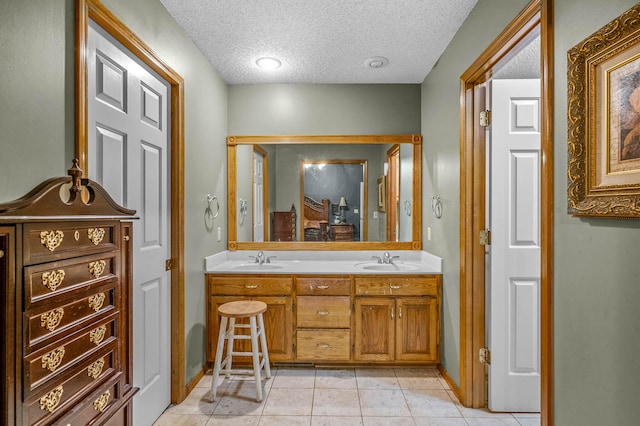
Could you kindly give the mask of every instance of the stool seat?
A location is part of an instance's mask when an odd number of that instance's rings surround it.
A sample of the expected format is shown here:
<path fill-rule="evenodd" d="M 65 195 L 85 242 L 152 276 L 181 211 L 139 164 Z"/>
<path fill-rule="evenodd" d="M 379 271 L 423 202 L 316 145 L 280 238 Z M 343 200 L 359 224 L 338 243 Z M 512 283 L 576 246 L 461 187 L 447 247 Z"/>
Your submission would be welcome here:
<path fill-rule="evenodd" d="M 234 356 L 248 357 L 252 358 L 253 369 L 252 373 L 255 379 L 256 393 L 256 399 L 259 403 L 263 397 L 261 378 L 261 372 L 264 368 L 266 379 L 271 377 L 267 346 L 264 328 L 263 314 L 267 309 L 266 303 L 253 300 L 243 300 L 224 303 L 217 308 L 220 319 L 220 325 L 213 374 L 211 397 L 212 401 L 216 400 L 220 374 L 224 373 L 229 380 L 231 373 L 240 372 L 232 369 L 232 361 Z M 251 340 L 251 352 L 234 351 L 234 340 Z M 236 334 L 235 329 L 248 329 L 250 334 Z M 236 319 L 244 319 L 248 319 L 249 323 L 236 324 Z M 223 358 L 225 340 L 227 344 L 226 357 Z"/>
<path fill-rule="evenodd" d="M 237 318 L 244 318 L 264 313 L 267 309 L 266 303 L 259 301 L 232 301 L 219 306 L 218 309 L 218 313 L 223 316 Z"/>

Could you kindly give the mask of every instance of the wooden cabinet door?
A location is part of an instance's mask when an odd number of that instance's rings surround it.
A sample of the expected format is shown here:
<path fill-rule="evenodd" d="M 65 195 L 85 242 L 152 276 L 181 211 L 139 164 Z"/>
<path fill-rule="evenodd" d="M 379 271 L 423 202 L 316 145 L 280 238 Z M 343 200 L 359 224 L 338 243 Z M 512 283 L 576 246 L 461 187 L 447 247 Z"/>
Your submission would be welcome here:
<path fill-rule="evenodd" d="M 214 362 L 219 330 L 220 318 L 217 314 L 217 307 L 228 302 L 240 300 L 258 300 L 267 303 L 267 310 L 263 315 L 267 345 L 270 361 L 291 361 L 293 357 L 292 344 L 293 324 L 291 297 L 268 297 L 216 296 L 212 296 L 210 300 L 207 330 L 208 334 L 207 339 L 207 362 Z M 250 340 L 236 340 L 234 344 L 234 351 L 250 352 Z M 249 330 L 236 330 L 236 333 L 248 334 Z M 239 357 L 239 362 L 245 361 Z M 249 358 L 246 358 L 246 362 L 250 362 Z M 248 320 L 237 320 L 246 322 Z"/>
<path fill-rule="evenodd" d="M 430 361 L 434 362 L 439 360 L 437 343 L 438 321 L 437 299 L 433 297 L 396 298 L 396 361 Z"/>
<path fill-rule="evenodd" d="M 394 328 L 395 302 L 393 298 L 365 298 L 355 298 L 355 352 L 354 356 L 356 361 L 392 361 L 394 358 Z"/>

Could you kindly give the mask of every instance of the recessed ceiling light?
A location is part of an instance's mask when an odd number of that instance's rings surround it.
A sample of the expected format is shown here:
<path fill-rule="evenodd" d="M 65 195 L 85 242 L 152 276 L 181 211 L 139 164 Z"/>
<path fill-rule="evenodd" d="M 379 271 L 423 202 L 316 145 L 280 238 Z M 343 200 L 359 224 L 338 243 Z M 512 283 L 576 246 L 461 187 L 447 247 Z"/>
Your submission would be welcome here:
<path fill-rule="evenodd" d="M 281 65 L 281 61 L 275 58 L 269 57 L 262 57 L 256 60 L 256 64 L 261 68 L 262 68 L 266 70 L 273 70 L 279 68 Z"/>
<path fill-rule="evenodd" d="M 365 61 L 365 65 L 369 68 L 375 68 L 373 69 L 381 68 L 385 66 L 389 63 L 389 61 L 386 57 L 378 56 L 377 57 L 373 57 L 369 58 Z"/>

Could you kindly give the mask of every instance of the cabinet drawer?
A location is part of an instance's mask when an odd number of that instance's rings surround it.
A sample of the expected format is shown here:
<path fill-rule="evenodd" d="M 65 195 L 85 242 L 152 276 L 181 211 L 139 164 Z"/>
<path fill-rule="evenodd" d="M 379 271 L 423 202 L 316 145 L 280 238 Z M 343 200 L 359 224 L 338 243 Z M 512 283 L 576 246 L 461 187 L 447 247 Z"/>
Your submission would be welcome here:
<path fill-rule="evenodd" d="M 435 276 L 415 277 L 399 276 L 379 276 L 375 277 L 355 277 L 355 294 L 358 296 L 378 296 L 382 295 L 393 296 L 413 296 L 432 295 L 436 296 L 438 293 L 438 278 Z"/>
<path fill-rule="evenodd" d="M 57 375 L 62 374 L 84 360 L 92 357 L 104 347 L 116 343 L 117 327 L 116 319 L 112 318 L 109 322 L 95 323 L 95 327 L 85 330 L 66 340 L 62 340 L 29 355 L 24 358 L 24 393 L 35 390 Z"/>
<path fill-rule="evenodd" d="M 297 330 L 297 360 L 328 361 L 348 361 L 350 358 L 350 330 Z"/>
<path fill-rule="evenodd" d="M 298 295 L 340 295 L 349 296 L 351 289 L 351 279 L 349 278 L 309 277 L 296 277 L 296 291 Z"/>
<path fill-rule="evenodd" d="M 25 309 L 30 309 L 32 304 L 48 299 L 73 293 L 91 287 L 95 287 L 115 279 L 118 275 L 118 252 L 112 252 L 27 267 L 24 269 L 25 303 Z"/>
<path fill-rule="evenodd" d="M 48 424 L 62 413 L 71 408 L 76 407 L 107 377 L 121 374 L 116 372 L 114 367 L 117 362 L 114 348 L 105 353 L 86 360 L 65 380 L 43 388 L 25 397 L 25 419 L 27 424 L 33 424 L 39 422 Z M 66 425 L 69 421 L 60 423 Z M 113 348 L 117 347 L 114 341 Z"/>
<path fill-rule="evenodd" d="M 69 419 L 65 418 L 61 424 L 71 426 L 81 426 L 93 424 L 99 424 L 104 420 L 100 419 L 114 404 L 119 404 L 122 396 L 121 383 L 117 376 L 103 385 L 98 389 L 90 394 L 82 403 L 83 407 L 80 411 L 74 414 L 73 418 Z M 115 422 L 114 424 L 123 425 L 125 422 Z"/>
<path fill-rule="evenodd" d="M 207 275 L 207 280 L 209 284 L 209 292 L 213 295 L 290 295 L 292 288 L 292 277 L 241 275 L 223 276 Z"/>
<path fill-rule="evenodd" d="M 350 327 L 350 320 L 351 308 L 350 297 L 346 296 L 299 296 L 297 299 L 297 327 L 347 328 Z"/>
<path fill-rule="evenodd" d="M 51 306 L 25 312 L 25 321 L 28 325 L 25 343 L 25 352 L 30 353 L 36 345 L 45 344 L 53 339 L 60 338 L 62 334 L 72 326 L 76 326 L 109 313 L 115 309 L 116 291 L 115 282 L 108 286 L 104 286 L 89 293 L 85 293 L 86 297 L 82 297 L 67 303 L 61 304 L 52 309 Z"/>
<path fill-rule="evenodd" d="M 24 225 L 24 264 L 27 265 L 63 259 L 76 256 L 118 249 L 119 245 L 117 239 L 119 235 L 115 222 L 83 222 L 74 224 L 63 224 L 37 223 Z"/>

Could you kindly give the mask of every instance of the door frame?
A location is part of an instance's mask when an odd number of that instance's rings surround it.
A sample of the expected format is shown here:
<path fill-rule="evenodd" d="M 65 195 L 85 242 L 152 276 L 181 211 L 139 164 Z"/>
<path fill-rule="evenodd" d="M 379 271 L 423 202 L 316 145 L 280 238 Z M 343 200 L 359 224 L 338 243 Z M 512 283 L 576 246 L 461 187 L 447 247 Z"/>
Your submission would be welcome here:
<path fill-rule="evenodd" d="M 399 195 L 397 190 L 399 177 L 399 168 L 400 148 L 400 144 L 394 144 L 386 153 L 387 168 L 386 193 L 386 241 L 398 241 L 398 228 L 397 224 L 398 220 L 398 210 L 397 199 Z"/>
<path fill-rule="evenodd" d="M 269 234 L 270 228 L 268 220 L 268 152 L 258 145 L 253 145 L 252 156 L 252 175 L 255 179 L 255 160 L 256 152 L 263 157 L 263 195 L 262 193 L 263 201 L 263 207 L 262 211 L 263 221 L 263 241 L 269 241 Z M 255 241 L 254 228 L 255 218 L 252 214 L 252 241 Z M 255 198 L 252 203 L 255 205 Z"/>
<path fill-rule="evenodd" d="M 88 72 L 87 68 L 88 54 L 88 29 L 89 19 L 93 20 L 144 63 L 169 83 L 171 96 L 170 171 L 171 185 L 170 189 L 171 223 L 171 331 L 171 402 L 177 404 L 184 400 L 187 394 L 186 377 L 184 362 L 185 357 L 184 344 L 184 197 L 184 79 L 162 61 L 156 53 L 98 0 L 76 0 L 75 21 L 75 79 L 76 131 L 75 154 L 79 161 L 79 165 L 88 175 L 88 125 L 87 118 Z M 128 360 L 131 372 L 132 360 Z"/>
<path fill-rule="evenodd" d="M 460 401 L 466 407 L 484 407 L 487 393 L 485 384 L 485 365 L 480 363 L 478 355 L 481 348 L 486 346 L 485 325 L 485 251 L 478 241 L 479 231 L 485 228 L 486 165 L 485 160 L 485 131 L 479 124 L 479 113 L 484 107 L 484 101 L 479 97 L 484 91 L 484 85 L 496 69 L 514 56 L 518 48 L 529 41 L 539 32 L 541 41 L 541 288 L 541 426 L 553 426 L 553 193 L 553 0 L 532 0 L 523 10 L 498 36 L 461 76 L 460 113 L 460 339 Z"/>

